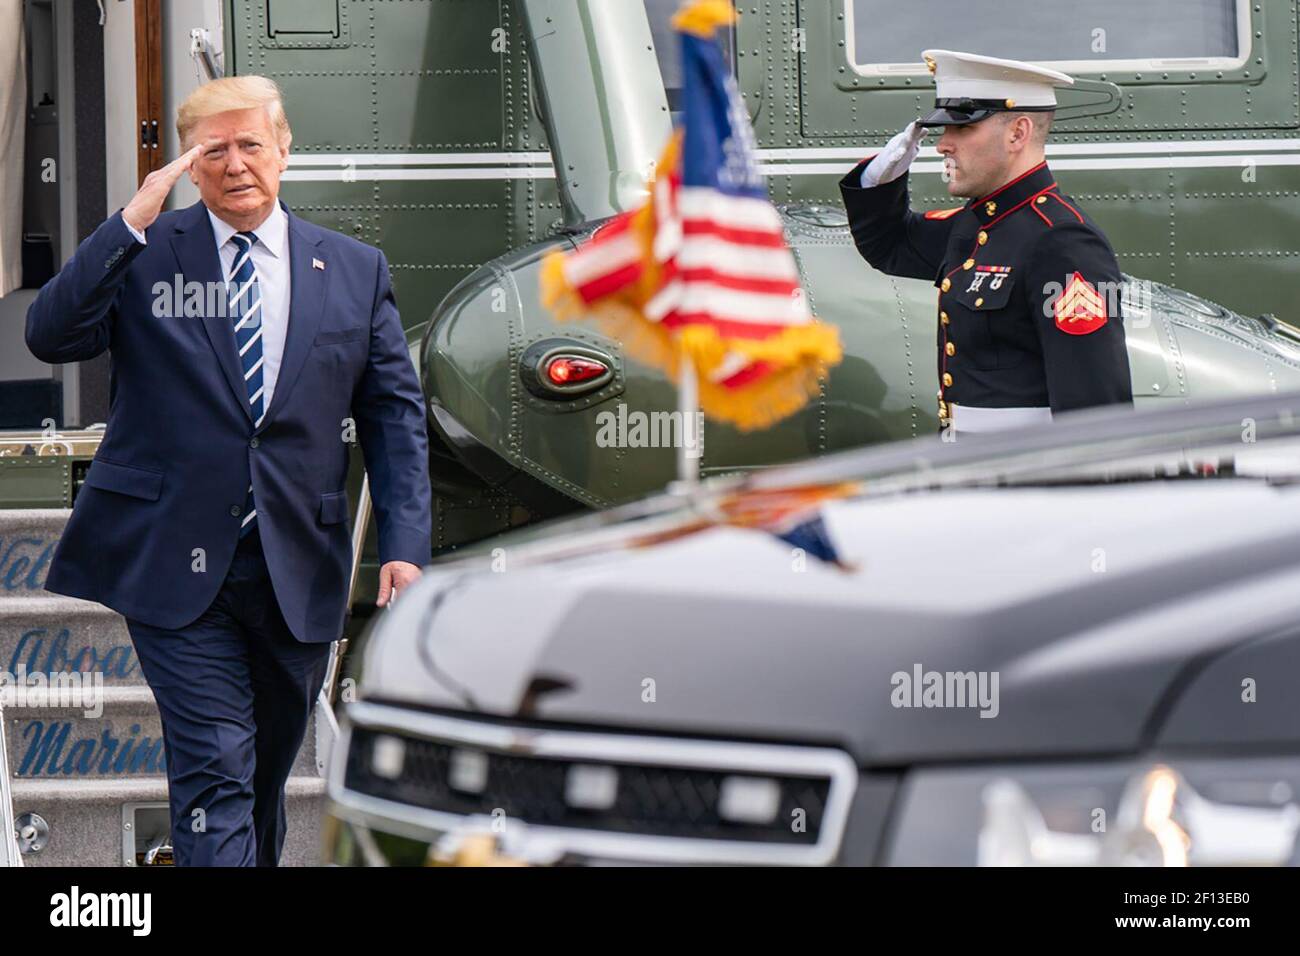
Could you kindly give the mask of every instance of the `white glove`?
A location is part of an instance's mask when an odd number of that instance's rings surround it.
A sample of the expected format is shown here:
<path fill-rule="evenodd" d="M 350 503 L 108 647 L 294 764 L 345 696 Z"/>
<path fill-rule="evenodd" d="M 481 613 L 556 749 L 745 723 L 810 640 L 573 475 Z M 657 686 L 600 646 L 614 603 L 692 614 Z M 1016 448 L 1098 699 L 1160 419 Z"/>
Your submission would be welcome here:
<path fill-rule="evenodd" d="M 861 176 L 861 184 L 863 188 L 871 188 L 894 180 L 905 174 L 919 153 L 921 142 L 927 131 L 924 127 L 919 126 L 919 121 L 914 121 L 892 139 L 885 147 L 864 169 Z"/>

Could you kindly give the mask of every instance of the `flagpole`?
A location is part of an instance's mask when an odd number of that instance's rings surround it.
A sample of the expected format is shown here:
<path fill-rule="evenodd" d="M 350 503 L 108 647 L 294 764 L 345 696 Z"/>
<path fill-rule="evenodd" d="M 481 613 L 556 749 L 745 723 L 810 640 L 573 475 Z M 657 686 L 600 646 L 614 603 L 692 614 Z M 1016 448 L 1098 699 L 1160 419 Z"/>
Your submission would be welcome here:
<path fill-rule="evenodd" d="M 694 365 L 688 352 L 683 348 L 680 358 L 678 390 L 679 405 L 678 410 L 681 422 L 681 441 L 677 449 L 678 471 L 678 491 L 689 492 L 699 485 L 699 461 L 702 450 L 702 430 L 698 412 L 698 380 Z"/>

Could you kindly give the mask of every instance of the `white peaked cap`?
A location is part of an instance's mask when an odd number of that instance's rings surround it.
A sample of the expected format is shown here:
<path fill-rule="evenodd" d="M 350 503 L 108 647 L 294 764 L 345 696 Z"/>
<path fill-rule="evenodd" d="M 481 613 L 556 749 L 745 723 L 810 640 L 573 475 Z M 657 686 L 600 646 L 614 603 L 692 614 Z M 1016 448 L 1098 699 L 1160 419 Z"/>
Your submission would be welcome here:
<path fill-rule="evenodd" d="M 923 57 L 935 75 L 937 99 L 1011 100 L 1015 107 L 1055 107 L 1057 103 L 1054 87 L 1073 85 L 1075 79 L 1063 73 L 1026 62 L 945 50 L 931 49 L 923 52 Z"/>

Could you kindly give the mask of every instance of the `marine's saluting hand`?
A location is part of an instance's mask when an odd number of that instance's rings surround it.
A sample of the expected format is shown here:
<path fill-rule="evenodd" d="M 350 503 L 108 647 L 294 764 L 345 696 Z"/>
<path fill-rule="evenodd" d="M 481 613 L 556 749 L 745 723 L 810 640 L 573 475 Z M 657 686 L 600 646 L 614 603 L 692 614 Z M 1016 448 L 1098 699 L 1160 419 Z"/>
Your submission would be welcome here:
<path fill-rule="evenodd" d="M 123 217 L 127 224 L 141 233 L 157 219 L 171 190 L 182 175 L 189 170 L 206 143 L 199 143 L 176 159 L 159 169 L 148 174 L 135 195 L 123 210 Z"/>
<path fill-rule="evenodd" d="M 914 121 L 892 139 L 878 155 L 865 168 L 862 179 L 862 186 L 869 188 L 893 181 L 906 173 L 917 156 L 927 129 L 919 125 L 919 121 Z"/>

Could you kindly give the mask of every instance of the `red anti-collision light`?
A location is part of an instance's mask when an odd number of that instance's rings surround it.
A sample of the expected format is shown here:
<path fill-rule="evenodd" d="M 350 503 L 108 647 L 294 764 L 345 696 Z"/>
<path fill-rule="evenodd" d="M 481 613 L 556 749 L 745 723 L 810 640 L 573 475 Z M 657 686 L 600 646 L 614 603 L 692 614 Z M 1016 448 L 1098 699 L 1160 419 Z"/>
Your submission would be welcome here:
<path fill-rule="evenodd" d="M 571 356 L 561 356 L 553 359 L 547 364 L 546 372 L 548 379 L 555 385 L 570 385 L 598 378 L 608 373 L 609 369 L 605 364 L 596 360 Z"/>

